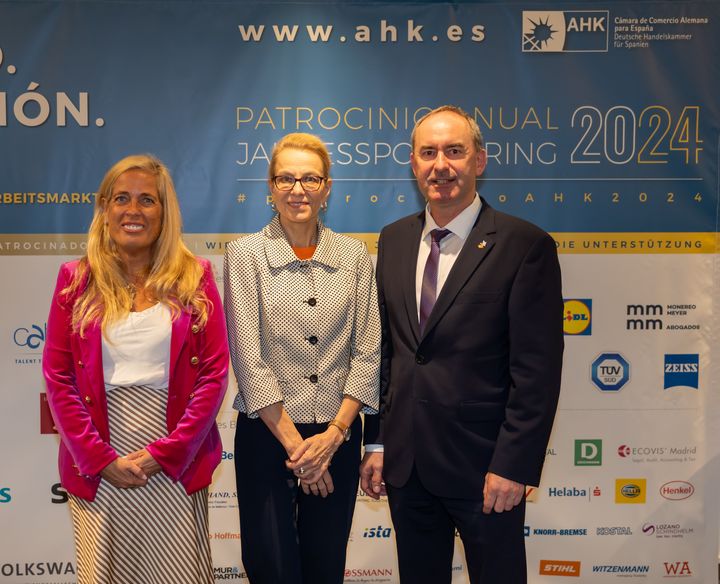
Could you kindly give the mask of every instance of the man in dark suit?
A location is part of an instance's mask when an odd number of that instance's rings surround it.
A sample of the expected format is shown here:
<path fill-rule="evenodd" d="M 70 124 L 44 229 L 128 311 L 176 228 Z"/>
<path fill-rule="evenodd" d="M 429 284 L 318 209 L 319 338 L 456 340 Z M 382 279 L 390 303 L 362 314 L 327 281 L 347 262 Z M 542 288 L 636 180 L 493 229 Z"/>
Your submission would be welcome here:
<path fill-rule="evenodd" d="M 487 158 L 479 128 L 473 118 L 455 106 L 442 106 L 418 121 L 412 135 L 411 166 L 427 205 L 423 212 L 402 219 L 382 229 L 378 251 L 377 276 L 383 333 L 381 415 L 366 417 L 366 442 L 383 446 L 367 449 L 361 468 L 361 487 L 374 499 L 387 492 L 395 530 L 401 581 L 405 584 L 441 584 L 450 582 L 455 529 L 462 539 L 472 584 L 524 584 L 527 580 L 524 541 L 525 485 L 538 485 L 559 394 L 563 346 L 561 277 L 555 244 L 548 234 L 526 221 L 494 210 L 476 194 L 476 178 L 484 172 Z"/>

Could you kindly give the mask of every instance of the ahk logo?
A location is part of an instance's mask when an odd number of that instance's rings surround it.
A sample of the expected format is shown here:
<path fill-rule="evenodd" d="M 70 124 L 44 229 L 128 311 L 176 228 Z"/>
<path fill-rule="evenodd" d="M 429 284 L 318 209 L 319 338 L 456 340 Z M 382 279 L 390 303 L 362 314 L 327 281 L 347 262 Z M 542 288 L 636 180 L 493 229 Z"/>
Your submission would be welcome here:
<path fill-rule="evenodd" d="M 592 329 L 592 299 L 564 299 L 563 324 L 564 335 L 585 336 L 591 335 Z"/>
<path fill-rule="evenodd" d="M 666 354 L 664 364 L 664 389 L 669 389 L 675 387 L 687 387 L 697 389 L 699 388 L 699 354 Z"/>
<path fill-rule="evenodd" d="M 574 462 L 575 466 L 602 466 L 602 439 L 586 439 L 584 440 L 575 440 L 575 460 Z"/>
<path fill-rule="evenodd" d="M 576 11 L 523 11 L 522 38 L 522 52 L 606 52 L 608 48 L 608 29 L 609 11 L 602 11 L 580 10 Z"/>

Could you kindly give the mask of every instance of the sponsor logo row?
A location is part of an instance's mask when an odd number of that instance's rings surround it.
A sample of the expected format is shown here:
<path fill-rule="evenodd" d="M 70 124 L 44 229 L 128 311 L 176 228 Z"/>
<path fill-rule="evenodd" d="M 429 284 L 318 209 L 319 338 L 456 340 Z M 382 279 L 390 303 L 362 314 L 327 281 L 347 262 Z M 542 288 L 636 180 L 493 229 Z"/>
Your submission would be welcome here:
<path fill-rule="evenodd" d="M 639 564 L 592 564 L 588 566 L 581 561 L 541 559 L 539 565 L 539 575 L 544 576 L 560 576 L 580 578 L 584 568 L 592 573 L 613 574 L 620 576 L 647 575 L 652 573 L 659 574 L 664 578 L 693 577 L 693 570 L 689 561 L 683 560 L 664 561 L 661 565 Z"/>
<path fill-rule="evenodd" d="M 606 537 L 622 536 L 620 537 L 637 536 L 654 539 L 683 539 L 687 536 L 695 535 L 694 528 L 680 522 L 676 521 L 672 523 L 654 522 L 645 522 L 641 526 L 623 525 L 613 525 L 597 526 L 593 528 L 581 527 L 539 527 L 535 525 L 524 525 L 524 531 L 525 537 L 583 537 L 587 536 Z"/>
<path fill-rule="evenodd" d="M 677 303 L 659 304 L 626 304 L 623 313 L 624 327 L 619 330 L 633 331 L 639 333 L 665 331 L 675 332 L 682 331 L 698 331 L 702 329 L 702 324 L 697 313 L 697 304 L 681 304 Z M 593 300 L 588 298 L 564 299 L 563 328 L 565 334 L 571 336 L 591 336 L 593 329 Z"/>
<path fill-rule="evenodd" d="M 602 392 L 613 393 L 620 391 L 631 379 L 631 368 L 628 359 L 619 352 L 606 352 L 600 354 L 592 361 L 590 369 L 592 383 Z M 700 368 L 699 359 L 699 354 L 664 354 L 663 371 L 663 389 L 682 388 L 698 389 Z"/>
<path fill-rule="evenodd" d="M 547 487 L 542 489 L 534 487 L 526 487 L 526 500 L 531 503 L 537 502 L 543 496 L 549 499 L 577 499 L 591 501 L 602 498 L 606 495 L 600 485 L 590 486 L 565 485 Z M 648 490 L 646 478 L 616 478 L 614 488 L 614 503 L 619 504 L 646 504 Z M 684 480 L 672 480 L 664 483 L 658 487 L 657 494 L 664 499 L 671 501 L 682 501 L 694 496 L 695 488 L 693 484 Z"/>
<path fill-rule="evenodd" d="M 694 445 L 675 445 L 644 443 L 623 443 L 614 448 L 611 455 L 614 461 L 638 463 L 674 463 L 693 462 L 697 460 L 698 447 Z M 598 467 L 603 465 L 603 439 L 574 439 L 574 465 L 580 467 Z"/>

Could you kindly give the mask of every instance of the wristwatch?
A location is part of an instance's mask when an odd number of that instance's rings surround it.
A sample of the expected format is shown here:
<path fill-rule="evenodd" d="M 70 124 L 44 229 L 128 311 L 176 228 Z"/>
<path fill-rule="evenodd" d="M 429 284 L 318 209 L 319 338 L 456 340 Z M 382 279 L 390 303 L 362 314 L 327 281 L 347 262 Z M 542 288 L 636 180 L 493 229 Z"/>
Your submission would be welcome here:
<path fill-rule="evenodd" d="M 328 426 L 334 426 L 339 429 L 343 436 L 345 442 L 349 441 L 351 434 L 351 428 L 347 425 L 341 421 L 336 419 L 334 419 L 328 422 Z"/>

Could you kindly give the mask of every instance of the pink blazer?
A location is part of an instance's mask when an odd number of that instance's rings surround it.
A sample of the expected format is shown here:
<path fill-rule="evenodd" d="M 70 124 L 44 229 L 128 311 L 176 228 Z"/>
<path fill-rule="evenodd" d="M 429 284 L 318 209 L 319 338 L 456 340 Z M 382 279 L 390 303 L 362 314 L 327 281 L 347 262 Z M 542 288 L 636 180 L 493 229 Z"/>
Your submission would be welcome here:
<path fill-rule="evenodd" d="M 228 361 L 227 335 L 221 302 L 209 262 L 199 258 L 205 270 L 201 284 L 212 305 L 206 326 L 202 328 L 195 324 L 189 312 L 182 312 L 172 323 L 168 397 L 166 416 L 167 435 L 148 445 L 147 449 L 169 477 L 182 483 L 188 495 L 210 484 L 213 471 L 221 460 L 222 447 L 215 419 L 221 405 L 227 385 Z M 100 471 L 120 455 L 110 446 L 106 395 L 104 387 L 101 344 L 101 330 L 98 324 L 86 328 L 84 338 L 73 332 L 71 326 L 71 313 L 75 298 L 61 297 L 60 292 L 70 283 L 78 265 L 78 260 L 61 265 L 48 319 L 46 342 L 43 355 L 43 371 L 47 386 L 47 397 L 61 440 L 59 452 L 59 470 L 62 484 L 71 494 L 93 501 L 100 481 Z"/>

